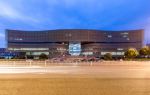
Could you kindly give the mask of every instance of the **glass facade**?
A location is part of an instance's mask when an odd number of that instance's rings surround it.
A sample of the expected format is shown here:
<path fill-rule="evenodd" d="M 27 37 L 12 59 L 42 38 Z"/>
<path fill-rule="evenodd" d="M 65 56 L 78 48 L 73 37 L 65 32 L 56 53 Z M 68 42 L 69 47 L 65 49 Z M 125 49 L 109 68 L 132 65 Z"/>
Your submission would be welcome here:
<path fill-rule="evenodd" d="M 143 46 L 144 34 L 144 30 L 138 30 L 118 31 L 112 31 L 94 30 L 74 29 L 63 29 L 59 30 L 55 30 L 37 31 L 32 31 L 10 30 L 6 30 L 6 38 L 8 50 L 14 52 L 12 51 L 21 52 L 49 52 L 49 56 L 55 56 L 70 55 L 74 56 L 85 55 L 89 55 L 98 56 L 103 55 L 108 52 L 112 53 L 114 55 L 123 55 L 123 52 L 132 47 L 133 48 L 139 49 Z M 38 55 L 38 53 L 33 53 L 34 55 Z"/>

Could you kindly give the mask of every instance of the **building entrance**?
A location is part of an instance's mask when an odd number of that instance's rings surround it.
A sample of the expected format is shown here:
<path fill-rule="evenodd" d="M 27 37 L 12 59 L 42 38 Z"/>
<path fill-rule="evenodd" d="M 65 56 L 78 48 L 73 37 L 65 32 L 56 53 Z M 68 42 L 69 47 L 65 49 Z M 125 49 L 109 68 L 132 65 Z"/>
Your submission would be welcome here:
<path fill-rule="evenodd" d="M 79 42 L 69 42 L 69 54 L 72 56 L 79 56 L 81 53 L 81 43 Z"/>

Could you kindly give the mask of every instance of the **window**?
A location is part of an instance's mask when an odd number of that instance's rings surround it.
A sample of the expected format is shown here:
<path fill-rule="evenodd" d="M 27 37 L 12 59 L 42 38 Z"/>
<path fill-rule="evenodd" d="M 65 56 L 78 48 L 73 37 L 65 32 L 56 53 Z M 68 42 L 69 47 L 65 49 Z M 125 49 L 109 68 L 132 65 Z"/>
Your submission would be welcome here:
<path fill-rule="evenodd" d="M 117 50 L 121 50 L 120 51 L 125 49 L 121 48 L 117 48 Z"/>
<path fill-rule="evenodd" d="M 111 38 L 112 38 L 112 35 L 109 35 L 106 37 Z"/>
<path fill-rule="evenodd" d="M 93 55 L 93 52 L 84 52 L 81 54 L 86 55 Z"/>
<path fill-rule="evenodd" d="M 121 33 L 121 35 L 128 35 L 130 33 L 126 32 L 122 32 L 124 33 Z"/>
<path fill-rule="evenodd" d="M 24 39 L 20 38 L 15 38 L 14 40 L 18 41 L 22 41 Z"/>
<path fill-rule="evenodd" d="M 123 35 L 124 38 L 129 37 L 127 35 Z"/>
<path fill-rule="evenodd" d="M 58 51 L 66 51 L 66 49 L 64 48 L 57 48 Z"/>
<path fill-rule="evenodd" d="M 49 55 L 49 52 L 33 52 L 30 54 L 35 55 L 39 55 L 44 54 Z"/>
<path fill-rule="evenodd" d="M 113 55 L 124 55 L 124 52 L 101 52 L 101 55 L 105 55 L 107 53 L 111 53 Z"/>
<path fill-rule="evenodd" d="M 8 48 L 8 50 L 30 50 L 28 51 L 35 50 L 49 50 L 49 48 Z"/>
<path fill-rule="evenodd" d="M 128 41 L 131 39 L 127 38 Z"/>

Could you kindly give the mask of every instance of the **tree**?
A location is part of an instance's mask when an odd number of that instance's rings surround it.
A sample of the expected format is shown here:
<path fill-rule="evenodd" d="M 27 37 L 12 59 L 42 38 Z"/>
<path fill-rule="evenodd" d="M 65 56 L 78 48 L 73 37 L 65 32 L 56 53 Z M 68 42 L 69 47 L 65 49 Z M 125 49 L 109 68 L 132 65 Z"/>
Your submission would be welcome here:
<path fill-rule="evenodd" d="M 25 59 L 26 53 L 24 52 L 19 52 L 18 54 L 14 56 L 14 59 Z"/>
<path fill-rule="evenodd" d="M 104 56 L 104 60 L 112 60 L 112 54 L 110 53 L 106 53 Z"/>
<path fill-rule="evenodd" d="M 34 56 L 32 55 L 27 55 L 26 58 L 29 59 L 34 59 Z"/>
<path fill-rule="evenodd" d="M 145 57 L 149 55 L 150 51 L 150 48 L 146 46 L 142 48 L 139 50 L 139 53 L 140 55 Z"/>
<path fill-rule="evenodd" d="M 48 56 L 46 54 L 42 53 L 41 55 L 40 53 L 39 59 L 48 59 Z"/>
<path fill-rule="evenodd" d="M 138 52 L 135 48 L 132 48 L 128 49 L 125 53 L 125 57 L 130 58 L 128 59 L 132 59 L 138 56 L 139 53 Z"/>

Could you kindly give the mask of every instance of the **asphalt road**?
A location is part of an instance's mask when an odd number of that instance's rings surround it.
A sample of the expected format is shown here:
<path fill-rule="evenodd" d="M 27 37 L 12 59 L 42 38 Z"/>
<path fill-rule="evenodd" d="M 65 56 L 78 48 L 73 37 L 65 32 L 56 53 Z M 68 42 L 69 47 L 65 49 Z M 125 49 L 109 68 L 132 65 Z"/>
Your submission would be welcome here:
<path fill-rule="evenodd" d="M 43 66 L 45 65 L 25 65 L 11 64 L 3 65 L 5 64 L 0 64 L 0 95 L 54 95 L 150 95 L 150 62 L 105 62 L 103 63 L 95 63 L 91 65 L 87 64 L 86 65 L 76 64 L 72 64 L 68 66 L 67 65 L 59 64 L 55 66 L 53 65 Z"/>

